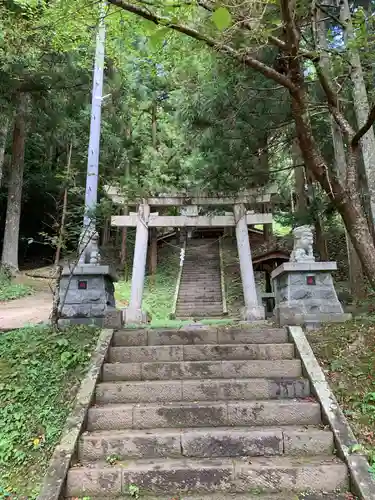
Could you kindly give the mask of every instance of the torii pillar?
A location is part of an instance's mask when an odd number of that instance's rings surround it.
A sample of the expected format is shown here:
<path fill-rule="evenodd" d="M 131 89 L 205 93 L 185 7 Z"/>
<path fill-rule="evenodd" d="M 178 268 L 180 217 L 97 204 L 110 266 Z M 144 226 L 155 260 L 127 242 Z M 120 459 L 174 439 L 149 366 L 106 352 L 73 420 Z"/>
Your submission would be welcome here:
<path fill-rule="evenodd" d="M 125 317 L 123 321 L 127 324 L 147 323 L 147 313 L 142 310 L 142 302 L 144 286 L 148 246 L 148 241 L 149 233 L 148 224 L 150 213 L 150 206 L 144 203 L 139 206 L 136 230 L 136 236 L 134 252 L 130 303 L 124 312 Z"/>
<path fill-rule="evenodd" d="M 236 204 L 234 207 L 234 215 L 236 226 L 236 234 L 238 253 L 239 257 L 244 300 L 245 306 L 241 312 L 242 320 L 249 321 L 263 320 L 265 317 L 265 311 L 263 306 L 258 303 L 251 252 L 246 216 L 247 212 L 244 204 Z"/>

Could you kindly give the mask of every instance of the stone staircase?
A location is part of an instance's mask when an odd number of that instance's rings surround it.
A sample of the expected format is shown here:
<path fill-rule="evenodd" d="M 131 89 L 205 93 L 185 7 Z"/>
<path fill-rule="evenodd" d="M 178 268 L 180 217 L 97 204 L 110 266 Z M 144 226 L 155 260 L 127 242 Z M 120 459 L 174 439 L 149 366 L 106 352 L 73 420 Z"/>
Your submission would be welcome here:
<path fill-rule="evenodd" d="M 187 244 L 176 310 L 176 318 L 203 318 L 208 317 L 213 318 L 223 316 L 223 308 L 221 282 L 219 244 L 218 240 L 206 239 L 190 239 Z"/>
<path fill-rule="evenodd" d="M 300 359 L 294 358 L 294 346 L 288 342 L 287 333 L 284 329 L 247 327 L 240 325 L 229 327 L 193 327 L 177 330 L 131 330 L 115 332 L 101 378 L 96 388 L 95 400 L 87 415 L 86 431 L 82 434 L 77 451 L 77 462 L 68 470 L 65 498 L 108 499 L 133 497 L 147 500 L 243 500 L 344 499 L 348 485 L 347 468 L 333 453 L 334 445 L 332 432 L 323 425 L 320 405 L 311 395 L 309 381 L 303 377 Z"/>

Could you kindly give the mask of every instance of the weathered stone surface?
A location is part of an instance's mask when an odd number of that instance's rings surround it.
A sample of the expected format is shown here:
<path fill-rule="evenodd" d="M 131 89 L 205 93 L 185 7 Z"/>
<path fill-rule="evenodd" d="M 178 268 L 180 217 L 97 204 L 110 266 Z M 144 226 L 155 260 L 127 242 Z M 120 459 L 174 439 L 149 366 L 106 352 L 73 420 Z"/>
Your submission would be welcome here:
<path fill-rule="evenodd" d="M 284 343 L 278 344 L 248 344 L 236 345 L 232 344 L 184 346 L 183 349 L 183 356 L 184 360 L 249 360 L 284 359 L 292 359 L 294 355 L 294 347 L 292 344 Z"/>
<path fill-rule="evenodd" d="M 245 379 L 241 380 L 222 380 L 182 381 L 182 399 L 189 401 L 239 400 L 260 399 L 265 399 L 268 397 L 269 389 L 268 381 L 265 379 Z"/>
<path fill-rule="evenodd" d="M 269 380 L 269 398 L 279 398 L 283 399 L 292 398 L 302 398 L 306 397 L 310 395 L 310 385 L 309 380 L 305 379 L 281 379 L 277 380 Z"/>
<path fill-rule="evenodd" d="M 107 382 L 99 384 L 96 389 L 96 402 L 99 404 L 111 403 L 109 404 L 122 403 L 153 402 L 162 401 L 166 402 L 171 401 L 182 401 L 182 385 L 181 381 L 142 381 L 140 382 Z"/>
<path fill-rule="evenodd" d="M 222 365 L 220 361 L 216 362 L 200 361 L 196 362 L 173 362 L 167 363 L 163 362 L 155 363 L 142 363 L 142 378 L 145 380 L 156 380 L 179 379 L 185 379 L 190 378 L 194 379 L 211 378 L 219 378 L 223 377 Z"/>
<path fill-rule="evenodd" d="M 223 459 L 212 459 L 208 461 L 194 462 L 190 460 L 160 461 L 138 461 L 134 463 L 129 463 L 123 473 L 123 489 L 125 493 L 127 489 L 127 485 L 136 484 L 143 491 L 157 493 L 162 493 L 168 491 L 172 494 L 194 491 L 200 492 L 223 491 L 230 490 L 231 486 L 233 471 L 232 461 Z"/>
<path fill-rule="evenodd" d="M 130 484 L 135 484 L 145 493 L 164 494 L 167 490 L 171 495 L 186 492 L 249 492 L 259 490 L 267 492 L 300 492 L 314 489 L 318 484 L 323 491 L 333 491 L 347 487 L 348 482 L 346 468 L 344 464 L 330 457 L 323 458 L 293 459 L 275 456 L 271 458 L 260 458 L 254 457 L 251 461 L 222 459 L 213 458 L 200 460 L 188 459 L 167 460 L 163 459 L 139 460 L 110 468 L 100 465 L 94 468 L 83 467 L 70 470 L 67 481 L 67 495 L 72 496 L 94 495 L 107 493 L 113 495 L 119 494 L 119 485 L 123 494 L 128 493 Z M 121 473 L 122 479 L 118 480 Z"/>
<path fill-rule="evenodd" d="M 283 429 L 284 451 L 286 454 L 301 455 L 305 454 L 328 455 L 333 453 L 334 445 L 333 435 L 332 431 L 319 429 L 308 427 L 296 428 L 298 429 L 288 428 Z"/>
<path fill-rule="evenodd" d="M 102 375 L 102 379 L 104 382 L 111 381 L 130 381 L 132 380 L 137 381 L 141 380 L 142 376 L 141 370 L 142 366 L 140 363 L 107 363 L 103 365 Z"/>
<path fill-rule="evenodd" d="M 259 488 L 266 491 L 303 491 L 314 490 L 318 486 L 321 491 L 333 491 L 348 487 L 347 467 L 341 462 L 331 457 L 326 457 L 326 461 L 319 457 L 293 459 L 283 456 L 284 457 L 260 458 L 253 458 L 249 464 L 245 461 L 235 461 L 235 469 L 234 473 L 237 492 L 244 491 L 249 491 Z"/>
<path fill-rule="evenodd" d="M 219 327 L 218 332 L 218 344 L 248 344 L 255 343 L 270 344 L 287 342 L 287 333 L 285 329 L 247 328 L 237 328 L 233 327 L 231 328 Z"/>
<path fill-rule="evenodd" d="M 211 403 L 192 403 L 180 403 L 161 405 L 136 405 L 134 408 L 134 418 L 133 423 L 134 427 L 145 429 L 147 428 L 186 427 L 192 427 L 227 426 L 227 406 L 225 402 Z"/>
<path fill-rule="evenodd" d="M 92 461 L 103 461 L 109 456 L 114 455 L 122 460 L 130 458 L 140 458 L 145 457 L 149 458 L 164 457 L 181 457 L 181 442 L 180 433 L 173 430 L 164 430 L 160 429 L 156 432 L 150 432 L 137 430 L 122 431 L 100 432 L 90 434 L 86 433 L 81 437 L 78 448 L 78 457 L 81 463 L 86 463 Z"/>
<path fill-rule="evenodd" d="M 259 490 L 255 490 L 254 494 L 250 493 L 241 494 L 227 492 L 223 493 L 216 492 L 211 494 L 183 495 L 179 495 L 179 500 L 349 500 L 351 493 L 347 492 L 337 493 L 315 493 L 301 492 L 303 493 L 293 492 L 292 498 L 290 492 L 284 493 L 260 493 Z M 143 495 L 141 500 L 172 500 L 170 495 L 155 496 Z M 109 500 L 109 497 L 96 496 L 95 498 L 91 497 L 94 500 Z M 129 500 L 129 496 L 116 497 L 117 500 Z"/>
<path fill-rule="evenodd" d="M 289 324 L 294 325 L 304 324 L 305 316 L 324 313 L 333 314 L 342 314 L 343 310 L 336 293 L 331 274 L 327 271 L 331 263 L 320 263 L 312 269 L 298 263 L 288 263 L 293 265 L 289 267 L 285 265 L 281 266 L 273 272 L 276 304 L 275 309 L 275 315 L 278 323 L 281 325 Z M 307 278 L 312 275 L 315 280 L 315 284 L 311 285 L 307 285 Z"/>
<path fill-rule="evenodd" d="M 214 457 L 264 456 L 283 455 L 323 455 L 333 453 L 333 437 L 332 432 L 313 427 L 290 427 L 273 428 L 225 427 L 172 429 L 142 430 L 133 429 L 129 430 L 100 431 L 90 433 L 86 432 L 81 437 L 78 448 L 78 458 L 81 463 L 104 460 L 110 455 L 114 455 L 123 460 L 130 458 L 184 457 L 208 458 Z"/>
<path fill-rule="evenodd" d="M 240 402 L 228 402 L 228 421 L 229 425 L 256 425 L 260 426 L 269 425 L 318 425 L 321 421 L 321 415 L 320 406 L 318 403 L 306 401 L 278 401 Z"/>
<path fill-rule="evenodd" d="M 133 405 L 106 405 L 103 407 L 93 407 L 89 409 L 87 421 L 87 430 L 90 431 L 102 430 L 123 429 L 132 427 L 133 419 Z"/>
<path fill-rule="evenodd" d="M 122 473 L 121 469 L 113 467 L 96 467 L 92 468 L 82 467 L 78 467 L 69 469 L 66 484 L 66 496 L 78 497 L 89 496 L 102 495 L 106 494 L 115 496 L 116 495 L 121 494 L 122 482 Z"/>
<path fill-rule="evenodd" d="M 223 377 L 228 378 L 246 378 L 259 377 L 257 378 L 265 377 L 269 378 L 278 377 L 300 377 L 302 374 L 302 368 L 300 360 L 294 359 L 284 359 L 280 360 L 274 359 L 276 360 L 230 361 L 222 361 L 222 367 Z"/>
<path fill-rule="evenodd" d="M 109 354 L 109 360 L 111 363 L 146 362 L 166 362 L 183 360 L 183 352 L 184 346 L 139 346 L 135 347 L 111 347 Z"/>
<path fill-rule="evenodd" d="M 121 310 L 112 309 L 108 307 L 106 311 L 105 310 L 105 315 L 103 323 L 103 327 L 105 328 L 109 328 L 118 329 L 122 327 L 122 314 Z"/>
<path fill-rule="evenodd" d="M 62 318 L 91 317 L 104 317 L 107 310 L 115 308 L 113 277 L 110 274 L 108 266 L 100 266 L 84 265 L 74 269 L 73 273 L 68 269 L 64 269 L 60 284 L 59 292 L 60 302 L 60 313 Z M 79 281 L 86 281 L 87 288 L 83 289 L 79 287 Z"/>
<path fill-rule="evenodd" d="M 186 328 L 178 330 L 163 330 L 153 329 L 149 330 L 148 339 L 150 345 L 178 345 L 201 344 L 215 344 L 217 341 L 217 329 L 208 327 L 198 327 L 194 328 Z"/>
<path fill-rule="evenodd" d="M 185 456 L 196 457 L 228 457 L 249 456 L 278 455 L 283 453 L 283 439 L 281 429 L 268 430 L 238 429 L 225 428 L 227 429 L 204 429 L 190 430 L 182 433 L 181 440 L 182 449 Z"/>
<path fill-rule="evenodd" d="M 113 346 L 147 346 L 148 341 L 147 340 L 147 329 L 130 329 L 128 330 L 117 331 L 114 333 Z"/>

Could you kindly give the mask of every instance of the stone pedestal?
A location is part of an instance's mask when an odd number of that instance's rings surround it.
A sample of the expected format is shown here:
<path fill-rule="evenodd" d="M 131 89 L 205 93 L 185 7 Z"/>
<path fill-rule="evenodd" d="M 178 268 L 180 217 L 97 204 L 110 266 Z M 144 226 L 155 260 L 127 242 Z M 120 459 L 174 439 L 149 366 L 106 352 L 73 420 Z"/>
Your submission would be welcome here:
<path fill-rule="evenodd" d="M 275 308 L 274 312 L 277 322 L 281 325 L 304 325 L 308 327 L 313 327 L 325 322 L 341 322 L 350 319 L 350 315 L 344 314 L 342 306 L 337 297 L 331 273 L 338 268 L 336 262 L 289 262 L 281 265 L 272 272 L 275 295 Z"/>
<path fill-rule="evenodd" d="M 60 301 L 59 306 L 60 318 L 59 323 L 63 325 L 68 324 L 85 324 L 117 328 L 121 327 L 121 311 L 116 311 L 114 292 L 114 282 L 118 280 L 114 274 L 110 272 L 109 266 L 94 264 L 79 264 L 72 270 L 68 267 L 63 268 L 60 284 L 59 295 Z"/>

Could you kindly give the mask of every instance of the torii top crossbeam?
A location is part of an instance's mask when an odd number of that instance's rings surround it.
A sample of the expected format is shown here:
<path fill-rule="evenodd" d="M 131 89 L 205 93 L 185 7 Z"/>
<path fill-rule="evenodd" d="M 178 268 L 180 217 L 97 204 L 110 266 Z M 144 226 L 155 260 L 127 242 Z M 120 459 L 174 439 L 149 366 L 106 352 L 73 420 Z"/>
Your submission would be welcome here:
<path fill-rule="evenodd" d="M 134 206 L 146 202 L 150 207 L 195 205 L 202 206 L 208 206 L 217 205 L 215 206 L 242 204 L 266 204 L 271 202 L 271 197 L 278 192 L 277 187 L 272 185 L 267 187 L 241 191 L 236 194 L 230 195 L 220 193 L 216 195 L 205 192 L 198 192 L 167 194 L 160 194 L 157 196 L 147 198 L 144 200 L 129 200 L 127 205 Z M 104 189 L 106 193 L 113 202 L 117 204 L 125 204 L 125 197 L 118 186 L 105 185 Z"/>

